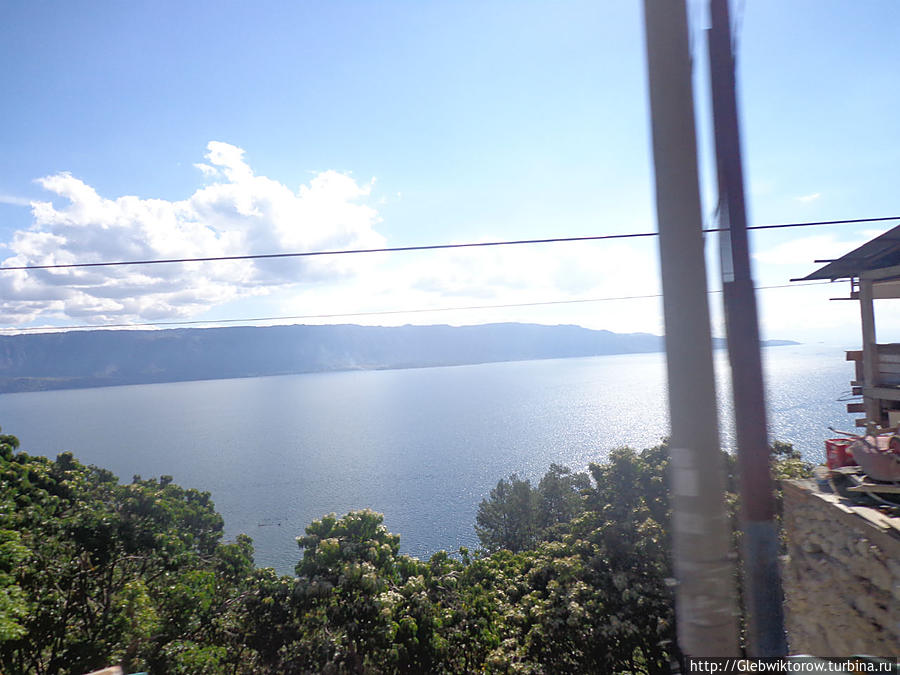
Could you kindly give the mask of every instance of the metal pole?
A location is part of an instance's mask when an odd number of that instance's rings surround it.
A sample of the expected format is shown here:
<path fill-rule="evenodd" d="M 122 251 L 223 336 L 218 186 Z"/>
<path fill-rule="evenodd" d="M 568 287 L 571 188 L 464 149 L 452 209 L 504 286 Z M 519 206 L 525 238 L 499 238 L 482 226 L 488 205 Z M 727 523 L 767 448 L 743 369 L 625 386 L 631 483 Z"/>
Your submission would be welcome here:
<path fill-rule="evenodd" d="M 645 0 L 644 4 L 659 241 L 662 278 L 671 433 L 670 477 L 673 512 L 673 560 L 676 578 L 676 610 L 679 647 L 687 656 L 735 656 L 739 653 L 733 565 L 730 555 L 730 531 L 724 500 L 724 464 L 720 448 L 712 355 L 696 151 L 696 140 L 685 0 Z"/>
<path fill-rule="evenodd" d="M 787 654 L 784 623 L 773 488 L 771 473 L 756 301 L 750 265 L 742 169 L 728 0 L 710 0 L 711 28 L 708 35 L 719 198 L 720 227 L 729 229 L 720 236 L 724 306 L 733 391 L 743 535 L 743 567 L 749 655 L 759 657 L 775 657 Z"/>

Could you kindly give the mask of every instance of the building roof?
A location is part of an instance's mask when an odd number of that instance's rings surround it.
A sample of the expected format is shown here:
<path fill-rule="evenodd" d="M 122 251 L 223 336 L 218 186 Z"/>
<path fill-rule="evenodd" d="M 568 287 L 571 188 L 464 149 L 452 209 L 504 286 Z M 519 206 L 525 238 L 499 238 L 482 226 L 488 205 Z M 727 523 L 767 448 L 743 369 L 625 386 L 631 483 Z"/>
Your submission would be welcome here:
<path fill-rule="evenodd" d="M 791 280 L 795 281 L 820 280 L 827 279 L 834 280 L 846 278 L 859 277 L 862 272 L 900 265 L 900 226 L 897 226 L 817 270 L 805 277 Z"/>

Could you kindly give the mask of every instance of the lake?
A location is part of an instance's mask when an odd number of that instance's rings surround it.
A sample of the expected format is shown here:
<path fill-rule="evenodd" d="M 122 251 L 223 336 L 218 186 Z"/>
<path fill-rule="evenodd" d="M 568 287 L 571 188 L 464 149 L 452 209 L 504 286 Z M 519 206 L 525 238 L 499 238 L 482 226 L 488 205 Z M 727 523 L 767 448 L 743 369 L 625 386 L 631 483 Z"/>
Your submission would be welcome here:
<path fill-rule="evenodd" d="M 477 506 L 499 479 L 515 472 L 536 481 L 554 461 L 580 470 L 618 446 L 650 447 L 668 433 L 664 354 L 635 354 L 406 370 L 358 371 L 0 395 L 0 427 L 20 438 L 24 452 L 51 456 L 68 449 L 81 461 L 107 468 L 127 482 L 135 473 L 147 477 L 169 474 L 181 485 L 211 491 L 230 538 L 243 531 L 254 539 L 257 564 L 290 573 L 301 555 L 294 539 L 315 517 L 367 507 L 384 513 L 388 530 L 401 535 L 401 550 L 423 558 L 440 549 L 477 546 L 474 524 Z M 854 417 L 844 411 L 853 371 L 840 348 L 817 345 L 769 347 L 764 350 L 772 438 L 790 441 L 812 461 L 822 461 L 828 425 L 852 431 Z M 716 352 L 723 445 L 731 449 L 733 433 L 727 407 L 727 354 Z"/>

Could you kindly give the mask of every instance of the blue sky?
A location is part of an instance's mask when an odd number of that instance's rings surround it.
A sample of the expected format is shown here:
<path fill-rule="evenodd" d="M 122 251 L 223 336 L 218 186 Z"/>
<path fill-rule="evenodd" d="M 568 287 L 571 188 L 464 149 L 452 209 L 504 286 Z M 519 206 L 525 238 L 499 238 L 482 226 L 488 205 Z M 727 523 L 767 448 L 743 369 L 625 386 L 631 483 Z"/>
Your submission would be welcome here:
<path fill-rule="evenodd" d="M 617 233 L 655 230 L 641 2 L 391 2 L 4 3 L 0 9 L 0 76 L 6 103 L 0 125 L 0 259 L 11 264 L 248 253 Z M 236 263 L 0 276 L 0 326 L 11 327 L 365 312 L 572 300 L 658 293 L 656 241 L 624 242 L 370 256 L 311 262 Z M 900 151 L 900 53 L 896 50 L 900 8 L 895 2 L 749 0 L 736 6 L 740 99 L 751 224 L 900 215 L 896 194 Z M 661 332 L 660 300 L 644 300 L 320 319 L 384 324 L 513 321 L 571 323 L 612 330 Z M 762 322 L 766 336 L 854 343 L 859 335 L 856 303 L 829 303 L 845 286 L 761 291 Z M 753 236 L 757 284 L 780 285 L 815 268 L 812 259 L 838 256 L 893 224 L 778 231 Z M 713 212 L 703 4 L 690 0 L 705 213 Z M 879 309 L 880 327 L 900 335 L 887 307 Z M 710 277 L 716 287 L 715 239 L 709 239 Z M 719 296 L 711 296 L 717 332 Z"/>

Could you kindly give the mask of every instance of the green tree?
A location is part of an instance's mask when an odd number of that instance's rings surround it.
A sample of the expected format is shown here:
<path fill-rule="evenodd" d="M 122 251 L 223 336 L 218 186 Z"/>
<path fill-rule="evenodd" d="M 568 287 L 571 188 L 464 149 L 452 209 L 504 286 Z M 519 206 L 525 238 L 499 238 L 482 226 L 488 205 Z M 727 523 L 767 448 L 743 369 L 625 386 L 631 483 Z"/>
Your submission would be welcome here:
<path fill-rule="evenodd" d="M 489 498 L 483 499 L 479 506 L 476 518 L 476 532 L 483 546 L 490 552 L 506 549 L 515 552 L 522 551 L 533 546 L 537 542 L 538 526 L 538 501 L 536 493 L 527 479 L 523 480 L 513 473 L 508 479 L 501 479 L 491 491 Z"/>
<path fill-rule="evenodd" d="M 573 473 L 568 467 L 553 463 L 538 484 L 537 493 L 538 502 L 537 509 L 537 525 L 542 539 L 551 538 L 550 530 L 558 525 L 568 523 L 585 509 L 585 496 L 591 485 L 589 476 L 585 473 Z"/>
<path fill-rule="evenodd" d="M 666 443 L 642 451 L 620 448 L 582 474 L 554 463 L 536 486 L 516 476 L 501 480 L 479 507 L 476 530 L 485 548 L 472 555 L 464 547 L 457 558 L 440 551 L 424 562 L 399 553 L 399 536 L 386 531 L 381 514 L 366 510 L 314 520 L 297 540 L 302 553 L 293 577 L 254 567 L 252 541 L 243 534 L 230 544 L 222 541 L 223 524 L 208 494 L 177 486 L 169 476 L 121 485 L 109 471 L 80 464 L 67 452 L 52 460 L 19 452 L 16 438 L 0 434 L 0 670 L 9 675 L 79 673 L 114 663 L 154 673 L 260 675 L 271 673 L 524 673 L 591 672 L 656 675 L 666 672 L 676 633 L 672 599 L 666 580 L 670 575 Z M 793 477 L 810 469 L 788 443 L 773 446 L 773 473 Z M 735 461 L 727 458 L 733 490 Z"/>
<path fill-rule="evenodd" d="M 773 477 L 777 480 L 805 478 L 811 478 L 813 471 L 813 464 L 802 459 L 802 454 L 794 448 L 791 443 L 776 440 L 773 444 L 771 450 L 771 460 Z"/>
<path fill-rule="evenodd" d="M 0 643 L 21 637 L 27 631 L 21 623 L 27 612 L 27 606 L 22 588 L 16 583 L 15 570 L 28 557 L 30 552 L 22 543 L 20 534 L 12 529 L 0 529 Z M 5 472 L 0 477 L 0 488 L 2 495 L 0 502 L 0 522 L 11 525 L 11 515 L 16 507 L 10 490 L 6 488 Z M 18 437 L 0 433 L 0 467 L 11 459 L 19 445 Z"/>
<path fill-rule="evenodd" d="M 0 491 L 5 508 L 0 511 L 0 532 L 13 532 L 0 547 L 1 586 L 5 581 L 10 601 L 23 600 L 29 611 L 17 618 L 14 610 L 5 612 L 17 623 L 0 643 L 0 669 L 6 673 L 56 673 L 85 672 L 117 662 L 129 669 L 149 668 L 160 673 L 199 672 L 190 664 L 220 648 L 222 630 L 219 621 L 223 606 L 237 591 L 238 577 L 252 567 L 252 547 L 246 539 L 235 545 L 222 544 L 222 519 L 215 511 L 209 494 L 178 487 L 167 477 L 122 485 L 106 470 L 81 465 L 67 452 L 55 460 L 2 450 L 0 454 Z M 18 445 L 5 441 L 6 448 Z"/>

